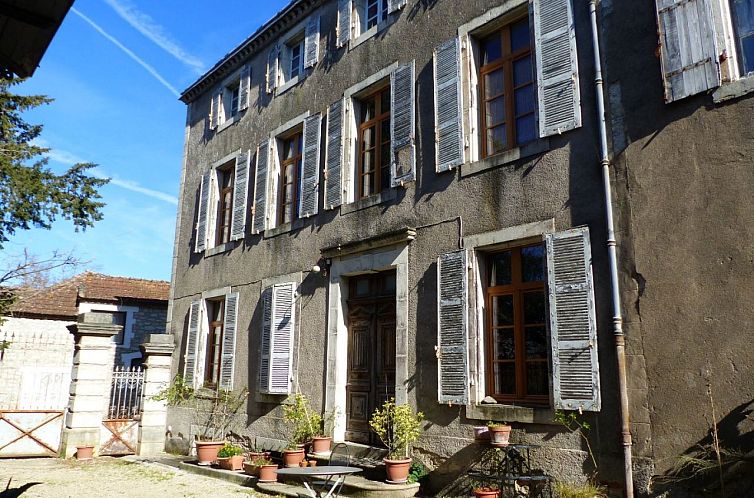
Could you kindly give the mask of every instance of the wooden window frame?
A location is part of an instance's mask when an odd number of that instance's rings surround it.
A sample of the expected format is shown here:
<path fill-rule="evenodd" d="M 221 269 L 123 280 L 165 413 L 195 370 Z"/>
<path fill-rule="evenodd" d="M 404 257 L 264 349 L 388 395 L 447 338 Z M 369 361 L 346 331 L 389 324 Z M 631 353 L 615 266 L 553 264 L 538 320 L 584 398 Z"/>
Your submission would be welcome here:
<path fill-rule="evenodd" d="M 232 235 L 233 200 L 235 183 L 235 165 L 233 161 L 217 169 L 216 171 L 218 183 L 218 193 L 215 244 L 217 246 L 230 242 Z"/>
<path fill-rule="evenodd" d="M 382 148 L 386 144 L 390 150 L 391 138 L 388 133 L 387 141 L 382 138 L 382 125 L 384 121 L 392 119 L 392 109 L 390 104 L 387 111 L 381 114 L 382 104 L 382 95 L 386 90 L 391 91 L 389 82 L 373 90 L 358 100 L 362 110 L 357 129 L 358 152 L 357 183 L 357 200 L 377 195 L 390 185 L 382 185 L 382 168 L 390 168 L 389 162 L 383 166 Z M 364 149 L 364 134 L 366 130 L 375 127 L 374 147 L 375 151 L 375 167 L 373 171 L 375 176 L 374 188 L 369 194 L 365 194 L 363 178 L 372 172 L 364 172 L 364 159 L 365 153 L 370 151 Z M 365 104 L 373 99 L 375 103 L 375 116 L 370 120 L 361 122 Z"/>
<path fill-rule="evenodd" d="M 215 299 L 208 299 L 206 303 L 208 319 L 208 331 L 206 341 L 206 350 L 203 381 L 204 387 L 215 389 L 219 385 L 221 373 L 223 337 L 224 333 L 225 311 L 225 297 Z M 211 318 L 218 315 L 219 308 L 219 319 Z M 217 363 L 215 364 L 213 359 L 216 355 Z M 216 329 L 219 329 L 219 337 Z M 212 379 L 216 377 L 216 382 Z"/>
<path fill-rule="evenodd" d="M 531 84 L 537 86 L 532 73 L 530 80 L 518 86 L 514 86 L 513 79 L 513 62 L 528 56 L 534 64 L 531 28 L 529 26 L 529 44 L 515 52 L 511 52 L 511 43 L 510 26 L 529 18 L 525 15 L 512 20 L 500 28 L 481 37 L 479 44 L 480 50 L 479 85 L 480 89 L 479 96 L 480 103 L 479 107 L 481 140 L 481 158 L 490 157 L 521 145 L 517 140 L 515 123 L 516 119 L 531 114 L 536 114 L 536 106 L 533 111 L 517 115 L 515 107 L 515 90 Z M 504 78 L 504 94 L 505 120 L 488 127 L 487 120 L 487 103 L 498 98 L 499 94 L 487 98 L 486 93 L 485 76 L 503 68 Z M 487 130 L 502 125 L 506 125 L 506 146 L 501 150 L 491 154 L 487 151 Z M 484 58 L 484 41 L 495 35 L 501 36 L 501 58 L 482 66 Z"/>
<path fill-rule="evenodd" d="M 387 20 L 389 7 L 388 0 L 362 0 L 364 3 L 364 18 L 365 16 L 363 27 L 364 32 L 376 26 L 378 26 L 386 20 Z M 376 4 L 377 12 L 375 16 L 371 17 L 369 15 L 370 4 Z M 369 24 L 373 22 L 373 24 Z"/>
<path fill-rule="evenodd" d="M 484 337 L 486 353 L 486 394 L 491 396 L 499 402 L 522 404 L 537 406 L 549 406 L 550 402 L 549 393 L 545 395 L 527 395 L 526 374 L 526 368 L 527 362 L 545 362 L 548 366 L 548 374 L 550 374 L 549 358 L 534 360 L 527 360 L 525 349 L 525 329 L 523 321 L 524 314 L 523 305 L 523 294 L 534 291 L 541 291 L 545 300 L 547 295 L 547 272 L 543 271 L 544 280 L 533 282 L 522 282 L 521 251 L 526 248 L 539 246 L 543 248 L 543 265 L 545 257 L 543 243 L 536 243 L 511 247 L 501 251 L 490 252 L 485 254 L 487 265 L 484 284 L 485 320 L 485 330 Z M 492 300 L 496 297 L 513 295 L 514 333 L 515 355 L 514 359 L 516 380 L 516 394 L 495 393 L 495 379 L 494 364 L 499 363 L 506 363 L 512 360 L 498 360 L 494 358 L 494 346 L 495 332 L 493 328 L 493 311 Z M 511 283 L 506 285 L 490 286 L 492 267 L 491 261 L 493 256 L 501 252 L 511 252 Z M 545 322 L 541 324 L 529 324 L 527 325 L 548 327 L 546 315 Z"/>
<path fill-rule="evenodd" d="M 299 183 L 303 158 L 303 129 L 299 127 L 277 139 L 281 142 L 280 154 L 281 162 L 278 190 L 277 216 L 278 226 L 283 224 L 290 223 L 299 218 L 298 208 L 299 198 Z M 285 171 L 288 166 L 293 166 L 292 183 L 292 196 L 290 200 L 286 196 L 286 192 Z M 284 159 L 287 142 L 293 142 L 297 147 L 296 153 L 289 159 Z M 291 203 L 291 220 L 285 220 L 285 207 Z"/>

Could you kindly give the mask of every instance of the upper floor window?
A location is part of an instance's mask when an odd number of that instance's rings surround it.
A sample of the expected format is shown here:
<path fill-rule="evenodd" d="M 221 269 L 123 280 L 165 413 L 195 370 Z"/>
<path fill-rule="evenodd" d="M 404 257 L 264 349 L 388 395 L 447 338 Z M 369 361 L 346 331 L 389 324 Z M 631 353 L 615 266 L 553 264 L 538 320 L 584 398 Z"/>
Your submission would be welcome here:
<path fill-rule="evenodd" d="M 207 387 L 217 387 L 220 377 L 224 325 L 225 319 L 225 297 L 215 299 L 206 301 L 209 324 L 206 348 L 204 375 L 204 385 Z"/>
<path fill-rule="evenodd" d="M 233 162 L 217 169 L 218 191 L 217 220 L 216 239 L 216 245 L 220 245 L 231 241 L 231 227 L 233 212 L 234 175 L 235 171 Z"/>
<path fill-rule="evenodd" d="M 530 36 L 528 19 L 525 18 L 505 26 L 500 30 L 480 41 L 481 49 L 481 61 L 479 73 L 481 104 L 482 156 L 487 157 L 536 139 L 535 99 Z"/>
<path fill-rule="evenodd" d="M 223 125 L 234 121 L 237 116 L 243 111 L 248 108 L 249 100 L 249 93 L 251 77 L 251 71 L 249 66 L 244 66 L 234 75 L 230 76 L 212 96 L 210 101 L 209 128 L 214 130 L 218 128 L 222 129 Z"/>
<path fill-rule="evenodd" d="M 364 10 L 365 13 L 364 18 L 363 32 L 379 24 L 387 19 L 388 9 L 388 0 L 361 0 L 365 3 Z"/>
<path fill-rule="evenodd" d="M 286 43 L 286 48 L 288 64 L 287 63 L 285 80 L 288 81 L 304 73 L 304 37 L 302 32 L 300 35 L 291 40 Z"/>
<path fill-rule="evenodd" d="M 281 170 L 279 186 L 278 202 L 278 224 L 290 223 L 298 218 L 299 190 L 299 181 L 301 173 L 302 161 L 302 140 L 303 136 L 300 129 L 292 134 L 280 140 L 281 146 Z"/>
<path fill-rule="evenodd" d="M 732 13 L 737 49 L 739 53 L 739 62 L 741 74 L 745 75 L 754 72 L 754 0 L 731 0 Z"/>
<path fill-rule="evenodd" d="M 240 112 L 239 105 L 240 87 L 240 82 L 236 82 L 236 83 L 226 89 L 227 94 L 229 98 L 229 104 L 228 114 L 231 118 L 236 116 Z"/>
<path fill-rule="evenodd" d="M 390 86 L 381 89 L 359 100 L 360 108 L 360 115 L 358 131 L 359 154 L 358 161 L 358 198 L 363 198 L 379 193 L 390 186 L 391 134 L 390 130 L 391 108 L 391 97 Z"/>

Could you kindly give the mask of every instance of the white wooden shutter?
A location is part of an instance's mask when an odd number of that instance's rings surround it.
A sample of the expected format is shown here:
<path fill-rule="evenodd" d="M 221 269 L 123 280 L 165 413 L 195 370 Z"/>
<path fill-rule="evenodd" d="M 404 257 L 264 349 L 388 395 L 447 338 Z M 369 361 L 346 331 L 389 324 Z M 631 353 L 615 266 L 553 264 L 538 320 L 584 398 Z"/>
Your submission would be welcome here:
<path fill-rule="evenodd" d="M 280 50 L 278 44 L 272 47 L 268 56 L 267 73 L 267 93 L 273 93 L 277 87 L 278 77 L 278 59 Z"/>
<path fill-rule="evenodd" d="M 184 363 L 184 371 L 183 376 L 186 383 L 192 387 L 196 386 L 196 376 L 198 341 L 198 336 L 201 319 L 201 301 L 192 301 L 190 306 L 185 358 Z"/>
<path fill-rule="evenodd" d="M 257 150 L 255 184 L 255 197 L 253 209 L 253 218 L 252 233 L 257 234 L 263 232 L 266 228 L 267 195 L 268 187 L 269 155 L 270 141 L 266 140 L 259 145 Z"/>
<path fill-rule="evenodd" d="M 538 100 L 539 116 L 539 135 L 543 137 L 561 133 L 581 126 L 580 92 L 579 87 L 577 50 L 571 0 L 533 0 L 533 18 L 536 53 Z"/>
<path fill-rule="evenodd" d="M 261 341 L 260 346 L 259 377 L 259 388 L 261 392 L 269 392 L 270 355 L 271 339 L 272 309 L 272 287 L 263 290 L 261 297 L 262 315 Z"/>
<path fill-rule="evenodd" d="M 223 97 L 224 91 L 222 88 L 218 90 L 214 97 L 214 102 L 213 106 L 214 110 L 214 120 L 213 129 L 215 129 L 225 121 L 225 111 L 223 101 Z"/>
<path fill-rule="evenodd" d="M 338 48 L 340 48 L 348 44 L 351 38 L 352 15 L 353 7 L 352 0 L 339 0 L 338 9 L 337 38 L 336 44 Z"/>
<path fill-rule="evenodd" d="M 415 96 L 414 61 L 409 64 L 401 65 L 391 73 L 391 174 L 392 186 L 397 186 L 405 182 L 414 180 L 415 176 Z"/>
<path fill-rule="evenodd" d="M 666 102 L 672 102 L 720 86 L 719 65 L 715 43 L 715 32 L 711 8 L 709 0 L 656 0 L 662 72 Z"/>
<path fill-rule="evenodd" d="M 295 330 L 295 296 L 296 284 L 292 282 L 275 285 L 271 288 L 271 297 L 263 298 L 264 312 L 263 324 L 268 322 L 269 337 L 268 346 L 264 346 L 265 332 L 263 325 L 262 365 L 268 367 L 268 371 L 260 376 L 260 387 L 266 392 L 272 394 L 289 394 L 291 390 L 293 347 Z M 270 359 L 265 363 L 264 358 L 265 354 Z"/>
<path fill-rule="evenodd" d="M 218 111 L 216 105 L 215 96 L 213 93 L 210 100 L 210 110 L 208 119 L 209 129 L 213 131 L 216 127 L 216 115 Z"/>
<path fill-rule="evenodd" d="M 556 409 L 599 411 L 601 406 L 597 339 L 590 242 L 588 227 L 582 227 L 562 232 L 546 235 L 551 346 L 553 369 L 553 404 Z"/>
<path fill-rule="evenodd" d="M 304 121 L 303 132 L 303 159 L 300 189 L 299 209 L 300 217 L 304 218 L 317 214 L 318 210 L 320 166 L 320 151 L 321 129 L 322 118 L 320 114 L 308 118 Z"/>
<path fill-rule="evenodd" d="M 211 189 L 211 171 L 207 171 L 202 175 L 199 193 L 199 202 L 197 218 L 195 246 L 195 252 L 199 252 L 204 251 L 206 247 L 208 226 L 207 222 L 209 206 L 209 202 Z"/>
<path fill-rule="evenodd" d="M 239 293 L 232 293 L 226 297 L 225 303 L 222 346 L 221 363 L 219 385 L 220 389 L 233 390 L 234 372 L 234 365 L 236 345 L 238 307 Z"/>
<path fill-rule="evenodd" d="M 341 205 L 342 201 L 342 167 L 343 135 L 343 117 L 344 111 L 343 98 L 332 104 L 329 109 L 327 117 L 325 175 L 325 194 L 324 209 L 331 209 Z"/>
<path fill-rule="evenodd" d="M 249 104 L 250 96 L 250 89 L 251 69 L 249 65 L 243 67 L 241 72 L 239 84 L 239 93 L 238 108 L 239 112 L 244 110 L 248 108 Z"/>
<path fill-rule="evenodd" d="M 460 38 L 454 38 L 436 49 L 434 55 L 435 125 L 436 155 L 437 159 L 436 168 L 437 172 L 447 171 L 463 163 L 464 155 L 460 60 Z"/>
<path fill-rule="evenodd" d="M 407 0 L 389 0 L 389 4 L 388 11 L 391 14 L 399 10 L 405 6 L 407 2 Z"/>
<path fill-rule="evenodd" d="M 319 60 L 320 30 L 320 15 L 312 15 L 308 20 L 305 33 L 305 67 L 307 68 L 315 66 Z"/>
<path fill-rule="evenodd" d="M 236 159 L 235 170 L 232 216 L 231 231 L 231 240 L 239 240 L 244 238 L 246 224 L 249 172 L 251 156 L 251 151 L 249 150 L 238 155 Z"/>
<path fill-rule="evenodd" d="M 439 403 L 458 404 L 468 404 L 468 390 L 469 381 L 468 366 L 468 318 L 467 252 L 463 250 L 443 254 L 437 260 L 438 294 L 438 399 Z"/>

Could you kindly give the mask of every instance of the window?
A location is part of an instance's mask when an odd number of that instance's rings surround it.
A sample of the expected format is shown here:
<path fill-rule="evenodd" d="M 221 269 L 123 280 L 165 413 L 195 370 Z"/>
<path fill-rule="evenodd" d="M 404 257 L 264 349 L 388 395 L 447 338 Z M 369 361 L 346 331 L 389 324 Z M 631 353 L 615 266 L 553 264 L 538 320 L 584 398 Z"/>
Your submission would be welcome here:
<path fill-rule="evenodd" d="M 288 81 L 294 78 L 296 78 L 304 72 L 304 36 L 303 33 L 291 40 L 286 43 L 286 47 L 288 64 L 286 69 L 285 80 Z"/>
<path fill-rule="evenodd" d="M 360 112 L 358 132 L 359 151 L 357 180 L 358 184 L 358 198 L 364 198 L 379 193 L 390 186 L 390 162 L 391 156 L 390 141 L 391 137 L 390 126 L 391 112 L 390 87 L 387 86 L 359 100 Z"/>
<path fill-rule="evenodd" d="M 739 61 L 740 71 L 743 76 L 754 72 L 754 0 L 731 0 L 731 11 L 736 42 L 736 46 L 739 56 Z"/>
<path fill-rule="evenodd" d="M 487 157 L 536 139 L 535 98 L 533 78 L 531 46 L 528 17 L 505 26 L 500 30 L 480 41 L 481 49 L 481 61 L 479 73 L 480 89 L 482 144 L 482 156 Z"/>
<path fill-rule="evenodd" d="M 223 245 L 231 240 L 231 227 L 233 212 L 234 174 L 235 172 L 233 162 L 217 170 L 218 186 L 217 220 L 216 235 L 216 245 Z"/>
<path fill-rule="evenodd" d="M 248 108 L 251 71 L 249 66 L 244 66 L 236 73 L 225 80 L 219 89 L 212 96 L 210 103 L 209 128 L 214 130 L 223 125 L 233 123 L 241 112 Z"/>
<path fill-rule="evenodd" d="M 300 79 L 306 77 L 306 69 L 314 67 L 319 62 L 320 48 L 320 16 L 316 12 L 307 19 L 295 26 L 271 47 L 267 62 L 267 72 L 266 91 L 270 94 L 283 92 L 295 85 Z"/>
<path fill-rule="evenodd" d="M 549 400 L 548 375 L 548 345 L 546 325 L 545 286 L 545 252 L 542 243 L 531 246 L 519 247 L 491 254 L 487 257 L 487 272 L 485 293 L 486 313 L 487 393 L 499 401 L 519 402 L 533 404 L 547 404 Z"/>
<path fill-rule="evenodd" d="M 365 15 L 362 30 L 364 32 L 386 20 L 388 12 L 388 0 L 361 0 L 365 3 L 364 8 Z"/>
<path fill-rule="evenodd" d="M 217 387 L 219 381 L 221 361 L 225 312 L 225 298 L 219 298 L 206 301 L 209 324 L 206 347 L 204 375 L 204 387 Z"/>
<path fill-rule="evenodd" d="M 297 131 L 285 138 L 279 140 L 280 144 L 281 158 L 281 168 L 278 197 L 278 224 L 283 224 L 291 222 L 298 218 L 299 190 L 299 180 L 301 175 L 302 157 L 302 140 L 303 136 L 301 131 Z"/>
<path fill-rule="evenodd" d="M 233 86 L 226 88 L 226 94 L 229 98 L 230 103 L 229 108 L 225 114 L 231 118 L 236 116 L 239 112 L 239 97 L 240 93 L 239 86 L 240 82 L 236 82 Z"/>

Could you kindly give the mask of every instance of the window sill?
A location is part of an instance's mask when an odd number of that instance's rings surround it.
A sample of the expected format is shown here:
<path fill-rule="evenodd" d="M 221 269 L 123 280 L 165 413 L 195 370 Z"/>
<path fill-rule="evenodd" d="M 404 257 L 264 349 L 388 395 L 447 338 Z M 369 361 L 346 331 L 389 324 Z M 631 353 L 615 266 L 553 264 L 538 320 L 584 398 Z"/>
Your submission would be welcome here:
<path fill-rule="evenodd" d="M 280 225 L 274 228 L 269 229 L 264 232 L 264 238 L 266 239 L 275 237 L 280 235 L 286 233 L 303 228 L 305 225 L 305 218 L 300 218 L 291 222 Z"/>
<path fill-rule="evenodd" d="M 549 425 L 559 425 L 554 419 L 555 415 L 555 411 L 548 407 L 525 407 L 509 405 L 495 404 L 466 405 L 466 417 L 471 420 L 512 422 Z"/>
<path fill-rule="evenodd" d="M 228 119 L 221 124 L 216 128 L 215 133 L 219 133 L 232 125 L 240 120 L 244 111 L 242 111 L 237 114 L 229 119 Z"/>
<path fill-rule="evenodd" d="M 745 95 L 754 92 L 754 73 L 736 80 L 724 83 L 713 92 L 713 101 L 716 103 L 722 103 Z"/>
<path fill-rule="evenodd" d="M 209 257 L 227 252 L 234 248 L 236 244 L 236 241 L 231 241 L 226 243 L 210 248 L 205 251 L 205 257 Z"/>
<path fill-rule="evenodd" d="M 389 18 L 384 21 L 362 33 L 357 37 L 353 39 L 349 42 L 349 51 L 354 49 L 368 40 L 372 38 L 392 24 L 394 21 L 394 19 Z"/>
<path fill-rule="evenodd" d="M 283 84 L 276 88 L 275 92 L 275 96 L 278 96 L 284 93 L 301 82 L 306 78 L 306 74 L 302 74 L 290 79 Z"/>
<path fill-rule="evenodd" d="M 391 188 L 378 194 L 364 198 L 349 204 L 345 204 L 341 206 L 341 216 L 358 211 L 393 200 L 397 199 L 397 193 L 396 188 Z"/>
<path fill-rule="evenodd" d="M 466 163 L 461 166 L 461 177 L 469 176 L 525 158 L 533 156 L 548 151 L 550 147 L 548 138 L 544 138 L 528 143 L 516 148 L 508 150 L 494 156 L 488 157 L 472 163 Z"/>

